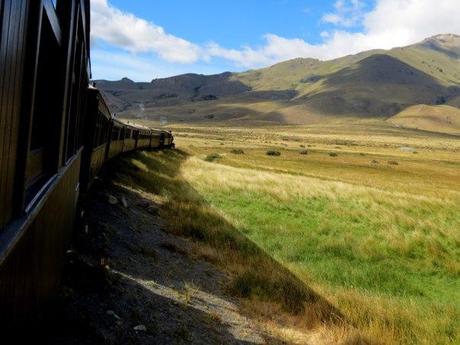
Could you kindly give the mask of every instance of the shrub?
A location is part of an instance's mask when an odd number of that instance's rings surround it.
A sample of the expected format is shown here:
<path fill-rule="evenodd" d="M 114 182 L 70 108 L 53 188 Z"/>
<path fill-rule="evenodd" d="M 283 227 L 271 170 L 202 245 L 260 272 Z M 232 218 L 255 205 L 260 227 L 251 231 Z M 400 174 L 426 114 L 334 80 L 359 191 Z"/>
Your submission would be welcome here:
<path fill-rule="evenodd" d="M 333 157 L 337 157 L 338 155 L 338 154 L 334 152 L 330 152 L 329 155 L 329 156 Z"/>
<path fill-rule="evenodd" d="M 305 148 L 305 145 L 300 145 L 301 148 Z"/>
<path fill-rule="evenodd" d="M 300 154 L 303 155 L 308 155 L 309 151 L 308 153 L 308 150 L 304 150 L 300 151 Z"/>
<path fill-rule="evenodd" d="M 374 164 L 378 164 L 380 163 L 376 160 L 372 160 L 371 163 Z"/>
<path fill-rule="evenodd" d="M 266 152 L 267 155 L 272 156 L 279 156 L 282 154 L 278 151 L 270 150 Z"/>
<path fill-rule="evenodd" d="M 212 162 L 221 158 L 223 157 L 221 155 L 216 153 L 211 153 L 213 154 L 210 154 L 205 157 L 205 161 L 210 162 Z"/>
<path fill-rule="evenodd" d="M 396 161 L 395 161 L 391 160 L 393 161 L 388 161 L 388 164 L 391 165 L 398 165 L 400 164 Z"/>
<path fill-rule="evenodd" d="M 240 155 L 246 153 L 241 149 L 233 149 L 230 151 L 233 155 L 234 154 Z"/>

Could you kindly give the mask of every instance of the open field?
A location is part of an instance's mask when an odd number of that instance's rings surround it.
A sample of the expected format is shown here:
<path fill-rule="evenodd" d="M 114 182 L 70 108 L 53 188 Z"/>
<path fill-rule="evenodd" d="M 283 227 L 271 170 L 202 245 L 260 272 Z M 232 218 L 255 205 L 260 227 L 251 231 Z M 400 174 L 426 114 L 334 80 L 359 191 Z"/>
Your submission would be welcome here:
<path fill-rule="evenodd" d="M 170 231 L 194 238 L 197 244 L 196 252 L 227 271 L 233 279 L 229 291 L 242 298 L 250 313 L 268 329 L 293 343 L 446 344 L 459 342 L 460 296 L 460 137 L 397 128 L 377 119 L 302 126 L 251 128 L 174 127 L 177 147 L 182 151 L 166 153 L 140 153 L 124 160 L 126 167 L 137 167 L 133 173 L 130 168 L 122 169 L 120 182 L 148 191 L 162 205 L 161 214 L 170 221 Z M 267 151 L 272 151 L 280 155 L 267 155 Z"/>

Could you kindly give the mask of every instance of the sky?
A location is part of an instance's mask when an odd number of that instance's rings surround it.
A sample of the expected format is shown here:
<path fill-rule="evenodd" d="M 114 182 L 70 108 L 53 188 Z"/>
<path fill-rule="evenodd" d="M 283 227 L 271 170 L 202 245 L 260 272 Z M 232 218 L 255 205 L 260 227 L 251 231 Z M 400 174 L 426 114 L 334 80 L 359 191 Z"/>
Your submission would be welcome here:
<path fill-rule="evenodd" d="M 460 0 L 91 0 L 91 25 L 92 69 L 93 79 L 117 80 L 126 77 L 136 81 L 146 81 L 186 73 L 214 74 L 229 71 L 236 72 L 269 66 L 279 62 L 299 57 L 307 57 L 327 60 L 371 49 L 385 49 L 412 44 L 434 35 L 445 33 L 460 34 Z"/>

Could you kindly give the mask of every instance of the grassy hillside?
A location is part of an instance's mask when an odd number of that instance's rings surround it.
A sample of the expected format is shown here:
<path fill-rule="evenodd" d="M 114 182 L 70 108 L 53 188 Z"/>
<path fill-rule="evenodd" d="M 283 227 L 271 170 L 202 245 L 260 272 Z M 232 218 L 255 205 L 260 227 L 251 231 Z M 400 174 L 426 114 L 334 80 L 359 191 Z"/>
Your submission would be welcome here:
<path fill-rule="evenodd" d="M 192 238 L 197 245 L 197 253 L 227 271 L 232 278 L 228 290 L 246 301 L 248 312 L 259 318 L 268 331 L 282 335 L 289 343 L 308 344 L 453 344 L 459 342 L 460 298 L 459 234 L 460 190 L 460 139 L 449 135 L 433 134 L 395 127 L 381 120 L 361 120 L 302 126 L 253 128 L 175 127 L 177 145 L 185 152 L 139 154 L 124 163 L 137 169 L 126 169 L 125 181 L 150 190 L 162 204 L 161 214 L 172 222 L 169 230 Z M 294 275 L 295 279 L 269 261 L 260 259 L 263 252 Z M 279 156 L 267 155 L 268 150 L 279 152 Z M 241 236 L 257 247 L 248 246 Z M 339 314 L 340 323 L 333 322 Z"/>
<path fill-rule="evenodd" d="M 445 133 L 460 135 L 460 109 L 446 105 L 431 106 L 425 105 L 417 105 L 408 108 L 387 120 L 389 122 L 402 127 L 419 129 L 429 131 Z"/>
<path fill-rule="evenodd" d="M 173 123 L 190 122 L 257 125 L 278 124 L 308 124 L 348 117 L 373 118 L 378 117 L 389 118 L 412 106 L 421 104 L 460 107 L 460 37 L 453 35 L 439 35 L 414 45 L 390 50 L 373 50 L 328 61 L 301 58 L 288 61 L 266 68 L 240 73 L 226 73 L 210 76 L 190 74 L 155 80 L 149 83 L 135 83 L 127 79 L 115 82 L 98 81 L 97 85 L 104 91 L 114 111 L 128 117 Z"/>

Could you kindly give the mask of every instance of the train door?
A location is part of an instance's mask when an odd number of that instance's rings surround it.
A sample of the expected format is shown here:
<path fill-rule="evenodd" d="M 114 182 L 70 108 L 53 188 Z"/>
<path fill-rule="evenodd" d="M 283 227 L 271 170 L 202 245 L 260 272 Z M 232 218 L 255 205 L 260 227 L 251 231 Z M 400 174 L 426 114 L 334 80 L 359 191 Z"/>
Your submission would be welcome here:
<path fill-rule="evenodd" d="M 163 148 L 164 147 L 165 139 L 165 134 L 163 131 L 160 135 L 160 137 L 159 148 Z"/>

